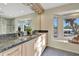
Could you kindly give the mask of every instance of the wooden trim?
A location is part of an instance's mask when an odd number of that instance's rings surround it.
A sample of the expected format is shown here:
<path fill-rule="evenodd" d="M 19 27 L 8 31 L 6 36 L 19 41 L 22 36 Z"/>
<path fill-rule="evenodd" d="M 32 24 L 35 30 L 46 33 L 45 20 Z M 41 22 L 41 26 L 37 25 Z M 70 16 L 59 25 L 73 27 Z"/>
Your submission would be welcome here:
<path fill-rule="evenodd" d="M 45 11 L 44 10 L 40 3 L 30 3 L 26 4 L 23 5 L 27 5 L 30 6 L 32 10 L 36 12 L 37 14 L 41 14 Z"/>
<path fill-rule="evenodd" d="M 31 6 L 32 10 L 34 10 L 36 13 L 41 14 L 44 12 L 43 6 L 42 8 L 41 4 L 37 3 L 32 3 L 32 8 Z"/>

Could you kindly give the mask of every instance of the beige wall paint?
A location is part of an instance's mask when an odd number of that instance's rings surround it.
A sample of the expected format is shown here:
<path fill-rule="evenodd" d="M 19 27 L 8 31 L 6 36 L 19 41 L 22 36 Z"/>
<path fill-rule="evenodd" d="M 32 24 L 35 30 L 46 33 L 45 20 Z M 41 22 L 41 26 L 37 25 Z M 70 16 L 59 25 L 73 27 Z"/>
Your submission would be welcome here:
<path fill-rule="evenodd" d="M 63 20 L 62 16 L 57 16 L 58 18 L 58 39 L 61 39 L 61 41 L 64 37 L 63 26 Z"/>
<path fill-rule="evenodd" d="M 46 20 L 45 14 L 41 14 L 41 28 L 42 30 L 46 30 L 46 21 L 45 18 Z"/>

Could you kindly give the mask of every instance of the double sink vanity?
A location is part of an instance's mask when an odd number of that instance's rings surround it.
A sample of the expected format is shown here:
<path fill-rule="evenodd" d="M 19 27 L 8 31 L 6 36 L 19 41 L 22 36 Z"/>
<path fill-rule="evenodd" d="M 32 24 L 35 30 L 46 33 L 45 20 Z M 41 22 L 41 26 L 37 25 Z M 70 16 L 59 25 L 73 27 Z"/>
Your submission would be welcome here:
<path fill-rule="evenodd" d="M 32 34 L 34 35 L 28 36 L 26 35 L 18 38 L 16 37 L 11 37 L 7 39 L 6 37 L 6 40 L 0 40 L 0 55 L 3 56 L 40 56 L 46 47 L 47 45 L 47 37 L 48 33 L 46 32 L 40 32 L 42 33 L 38 32 L 37 34 Z"/>

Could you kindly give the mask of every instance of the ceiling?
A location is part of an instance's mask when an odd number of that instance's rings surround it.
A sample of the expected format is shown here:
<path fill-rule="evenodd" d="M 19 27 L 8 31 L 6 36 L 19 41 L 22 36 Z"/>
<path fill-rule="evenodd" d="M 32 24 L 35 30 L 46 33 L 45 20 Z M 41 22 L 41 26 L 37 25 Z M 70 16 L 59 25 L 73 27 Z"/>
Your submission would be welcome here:
<path fill-rule="evenodd" d="M 0 3 L 0 15 L 2 15 L 6 17 L 10 17 L 11 18 L 20 16 L 30 14 L 35 12 L 30 8 L 30 6 L 25 5 L 21 3 Z M 64 3 L 41 3 L 42 6 L 45 10 L 48 9 L 60 6 L 66 4 Z"/>
<path fill-rule="evenodd" d="M 42 5 L 44 9 L 49 9 L 61 6 L 67 3 L 41 3 L 41 5 Z"/>
<path fill-rule="evenodd" d="M 3 16 L 12 18 L 13 17 L 17 17 L 22 15 L 26 15 L 32 13 L 34 13 L 34 11 L 29 8 L 31 7 L 27 6 L 26 6 L 20 3 L 10 3 L 6 4 L 0 3 L 0 15 L 4 15 Z"/>

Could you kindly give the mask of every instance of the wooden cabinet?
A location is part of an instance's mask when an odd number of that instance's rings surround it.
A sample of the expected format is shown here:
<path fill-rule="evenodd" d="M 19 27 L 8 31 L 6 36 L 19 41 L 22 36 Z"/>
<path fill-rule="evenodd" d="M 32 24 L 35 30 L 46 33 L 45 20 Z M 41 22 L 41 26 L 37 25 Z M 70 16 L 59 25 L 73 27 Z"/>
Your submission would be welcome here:
<path fill-rule="evenodd" d="M 40 56 L 44 50 L 47 44 L 47 37 L 46 39 L 47 35 L 46 33 L 44 34 L 43 34 L 37 38 L 37 39 L 34 44 L 35 55 L 34 53 L 35 56 Z"/>
<path fill-rule="evenodd" d="M 8 50 L 4 52 L 3 51 L 3 56 L 21 56 L 21 45 L 17 46 Z"/>
<path fill-rule="evenodd" d="M 34 43 L 35 39 L 30 40 L 32 41 L 27 42 L 22 45 L 23 49 L 22 47 L 22 55 L 25 56 L 34 56 Z"/>
<path fill-rule="evenodd" d="M 43 34 L 40 36 L 34 39 L 33 39 L 30 41 L 22 44 L 22 56 L 40 56 L 44 50 L 46 46 L 47 41 L 45 40 L 47 40 L 46 36 L 47 38 L 46 34 L 47 36 L 46 32 L 45 34 Z"/>
<path fill-rule="evenodd" d="M 34 56 L 34 40 L 32 40 L 26 43 L 27 49 L 27 56 Z"/>
<path fill-rule="evenodd" d="M 2 56 L 2 53 L 0 53 L 0 56 Z"/>
<path fill-rule="evenodd" d="M 42 37 L 42 44 L 43 46 L 47 46 L 47 39 L 48 41 L 47 37 L 48 39 L 47 34 L 43 34 Z"/>
<path fill-rule="evenodd" d="M 47 44 L 47 35 L 48 34 L 44 33 L 38 37 L 35 38 L 29 41 L 14 47 L 5 51 L 1 53 L 0 52 L 1 57 L 2 55 L 5 56 L 40 56 L 44 50 Z"/>
<path fill-rule="evenodd" d="M 26 43 L 23 43 L 22 46 L 22 56 L 26 56 L 27 54 L 27 48 Z"/>
<path fill-rule="evenodd" d="M 35 56 L 40 56 L 41 51 L 42 47 L 41 49 L 42 41 L 41 36 L 39 36 L 35 42 L 34 44 Z"/>

